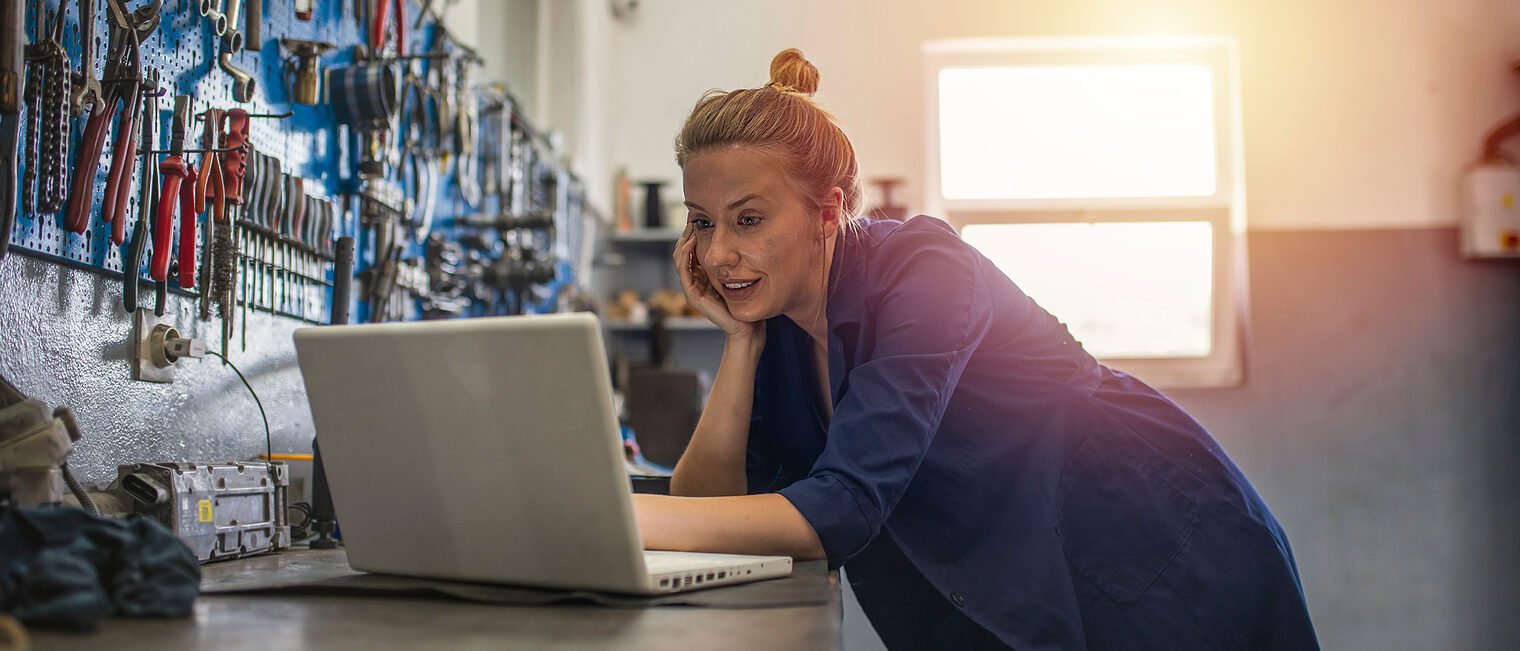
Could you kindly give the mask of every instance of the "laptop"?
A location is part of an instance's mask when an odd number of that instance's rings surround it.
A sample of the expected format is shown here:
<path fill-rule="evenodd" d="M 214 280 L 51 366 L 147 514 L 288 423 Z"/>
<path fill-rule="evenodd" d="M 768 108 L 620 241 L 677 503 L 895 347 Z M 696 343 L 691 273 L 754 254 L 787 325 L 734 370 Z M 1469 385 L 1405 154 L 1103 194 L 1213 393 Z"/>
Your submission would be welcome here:
<path fill-rule="evenodd" d="M 360 571 L 468 581 L 652 595 L 786 576 L 792 571 L 790 557 L 644 551 L 636 524 L 599 322 L 592 314 L 578 313 L 301 328 L 294 339 L 331 494 L 352 569 Z"/>

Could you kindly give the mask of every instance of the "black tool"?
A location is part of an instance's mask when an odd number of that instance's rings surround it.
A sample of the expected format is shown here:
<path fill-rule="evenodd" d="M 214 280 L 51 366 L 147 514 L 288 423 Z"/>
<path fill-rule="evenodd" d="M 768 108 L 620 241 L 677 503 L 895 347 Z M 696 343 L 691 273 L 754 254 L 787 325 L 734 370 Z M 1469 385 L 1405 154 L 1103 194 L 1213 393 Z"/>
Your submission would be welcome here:
<path fill-rule="evenodd" d="M 142 258 L 145 251 L 152 208 L 156 205 L 157 179 L 157 168 L 155 157 L 150 155 L 142 157 L 143 165 L 138 206 L 138 218 L 134 226 L 132 236 L 122 261 L 124 278 L 123 304 L 125 312 L 134 313 L 138 306 L 137 292 L 140 281 L 140 273 Z M 158 103 L 160 75 L 157 69 L 147 68 L 146 85 L 154 92 L 146 92 L 144 98 L 146 119 L 142 120 L 140 146 L 151 151 L 157 147 L 156 130 L 159 111 Z"/>
<path fill-rule="evenodd" d="M 26 162 L 23 184 L 23 210 L 27 213 L 54 213 L 61 209 L 67 196 L 67 168 L 65 160 L 70 139 L 72 121 L 68 114 L 71 92 L 70 59 L 62 43 L 63 19 L 61 9 L 57 14 L 49 13 L 47 22 L 39 21 L 37 33 L 49 35 L 26 47 L 28 77 L 24 94 L 28 113 Z"/>

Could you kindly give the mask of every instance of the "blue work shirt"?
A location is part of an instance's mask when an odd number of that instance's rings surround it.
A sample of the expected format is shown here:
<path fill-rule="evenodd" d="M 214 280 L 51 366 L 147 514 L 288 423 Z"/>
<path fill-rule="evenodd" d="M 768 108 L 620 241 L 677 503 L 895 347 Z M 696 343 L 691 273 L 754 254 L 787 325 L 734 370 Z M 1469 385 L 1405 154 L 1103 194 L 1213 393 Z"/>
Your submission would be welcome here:
<path fill-rule="evenodd" d="M 834 409 L 831 420 L 815 401 L 813 347 L 807 334 L 783 315 L 767 320 L 767 342 L 757 370 L 747 461 L 749 492 L 780 492 L 814 527 L 832 567 L 846 566 L 861 605 L 886 643 L 896 648 L 967 647 L 969 638 L 946 622 L 960 616 L 1010 647 L 1033 648 L 1317 648 L 1288 541 L 1261 499 L 1204 428 L 1173 403 L 1135 378 L 1103 367 L 1059 323 L 942 221 L 920 216 L 906 222 L 861 220 L 839 232 L 828 281 L 828 392 Z"/>

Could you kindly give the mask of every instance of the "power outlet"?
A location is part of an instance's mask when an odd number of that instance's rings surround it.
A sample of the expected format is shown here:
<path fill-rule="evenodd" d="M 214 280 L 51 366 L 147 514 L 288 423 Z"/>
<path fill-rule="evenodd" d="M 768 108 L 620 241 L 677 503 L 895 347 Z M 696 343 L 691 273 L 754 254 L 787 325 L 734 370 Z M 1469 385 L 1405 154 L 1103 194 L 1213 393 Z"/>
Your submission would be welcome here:
<path fill-rule="evenodd" d="M 159 317 L 150 310 L 140 308 L 134 314 L 134 325 L 129 343 L 133 351 L 132 360 L 132 378 L 135 380 L 160 383 L 173 383 L 175 375 L 175 367 L 173 361 L 166 354 L 165 343 L 167 339 L 179 337 L 178 333 L 165 317 Z"/>

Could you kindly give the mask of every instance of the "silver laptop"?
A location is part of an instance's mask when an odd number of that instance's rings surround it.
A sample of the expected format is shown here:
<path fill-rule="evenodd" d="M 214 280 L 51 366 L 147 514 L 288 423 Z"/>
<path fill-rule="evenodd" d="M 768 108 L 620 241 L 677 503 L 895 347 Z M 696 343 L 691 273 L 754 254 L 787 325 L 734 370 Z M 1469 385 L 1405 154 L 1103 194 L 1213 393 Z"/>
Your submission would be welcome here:
<path fill-rule="evenodd" d="M 639 594 L 657 594 L 785 576 L 792 570 L 790 557 L 644 551 L 636 524 L 599 323 L 590 313 L 303 328 L 293 335 L 330 488 L 350 563 L 355 570 L 436 578 Z"/>

